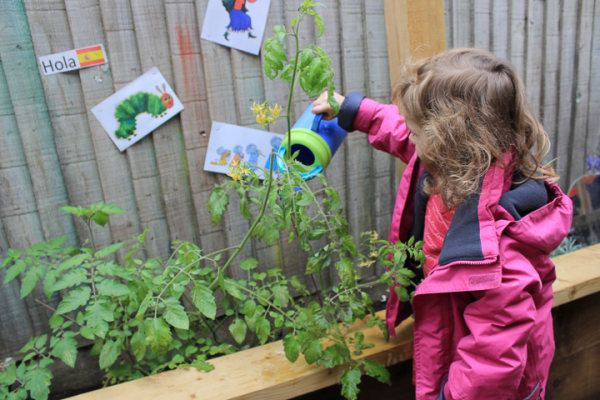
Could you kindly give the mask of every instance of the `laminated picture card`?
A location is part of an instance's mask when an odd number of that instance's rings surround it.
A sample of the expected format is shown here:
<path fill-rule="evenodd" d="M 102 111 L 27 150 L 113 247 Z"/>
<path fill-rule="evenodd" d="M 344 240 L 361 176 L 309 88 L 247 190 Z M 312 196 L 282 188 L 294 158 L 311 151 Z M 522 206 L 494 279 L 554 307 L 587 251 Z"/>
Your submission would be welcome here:
<path fill-rule="evenodd" d="M 262 169 L 269 169 L 271 161 L 271 157 L 272 151 L 277 152 L 283 140 L 283 135 L 279 134 L 220 122 L 213 122 L 212 124 L 208 146 L 205 159 L 204 170 L 219 173 L 227 174 L 229 170 L 238 163 L 245 165 L 254 170 L 260 177 L 262 174 Z"/>
<path fill-rule="evenodd" d="M 150 70 L 100 103 L 91 110 L 116 146 L 122 151 L 138 141 L 184 109 L 182 104 L 157 68 L 155 67 Z"/>
<path fill-rule="evenodd" d="M 260 50 L 270 4 L 270 0 L 209 0 L 206 10 L 201 34 L 201 38 L 249 53 L 258 55 Z"/>

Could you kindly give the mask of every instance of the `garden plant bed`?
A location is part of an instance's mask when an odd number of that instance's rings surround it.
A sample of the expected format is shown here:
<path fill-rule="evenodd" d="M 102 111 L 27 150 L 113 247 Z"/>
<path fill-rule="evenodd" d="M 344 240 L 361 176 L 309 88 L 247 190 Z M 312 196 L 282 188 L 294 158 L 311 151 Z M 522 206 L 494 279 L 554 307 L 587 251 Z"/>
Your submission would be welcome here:
<path fill-rule="evenodd" d="M 288 399 L 334 385 L 338 382 L 342 368 L 330 370 L 305 363 L 302 357 L 292 364 L 286 359 L 281 340 L 211 360 L 216 369 L 208 373 L 181 369 L 170 371 L 71 397 L 75 400 L 125 399 L 130 400 L 168 399 L 172 400 L 200 398 L 205 399 Z M 554 309 L 600 291 L 600 243 L 554 258 L 557 270 L 557 279 L 553 286 L 555 296 Z M 352 328 L 364 331 L 366 343 L 374 343 L 374 347 L 365 350 L 362 356 L 389 366 L 412 359 L 412 319 L 408 319 L 396 328 L 397 338 L 386 341 L 377 327 L 369 328 L 360 324 Z M 595 350 L 600 342 L 600 330 L 594 329 L 595 337 L 587 337 L 586 342 Z M 548 392 L 552 396 L 552 390 L 560 390 L 561 379 L 552 380 L 551 376 Z M 592 375 L 598 366 L 596 361 L 588 372 L 580 376 Z M 561 353 L 561 344 L 557 339 L 557 358 Z"/>

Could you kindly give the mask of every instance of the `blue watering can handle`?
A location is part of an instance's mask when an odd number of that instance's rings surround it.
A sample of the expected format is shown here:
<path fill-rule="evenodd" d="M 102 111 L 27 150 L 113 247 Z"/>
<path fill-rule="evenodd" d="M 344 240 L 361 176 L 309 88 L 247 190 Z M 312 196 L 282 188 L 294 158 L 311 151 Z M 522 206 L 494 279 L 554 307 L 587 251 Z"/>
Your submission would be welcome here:
<path fill-rule="evenodd" d="M 318 131 L 318 128 L 321 121 L 323 117 L 323 114 L 316 114 L 311 127 L 311 131 L 316 132 Z"/>

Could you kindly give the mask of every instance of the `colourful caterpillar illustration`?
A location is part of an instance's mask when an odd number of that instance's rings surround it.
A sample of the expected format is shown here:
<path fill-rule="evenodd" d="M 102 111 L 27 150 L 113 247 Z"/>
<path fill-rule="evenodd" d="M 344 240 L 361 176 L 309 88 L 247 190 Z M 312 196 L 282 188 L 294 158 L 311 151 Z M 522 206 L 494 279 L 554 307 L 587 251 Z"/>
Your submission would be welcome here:
<path fill-rule="evenodd" d="M 162 97 L 149 93 L 143 92 L 139 92 L 129 97 L 117 106 L 115 112 L 115 117 L 119 123 L 119 127 L 114 133 L 117 138 L 122 139 L 127 139 L 131 140 L 131 136 L 135 136 L 136 126 L 136 117 L 140 114 L 147 113 L 154 117 L 160 117 L 164 115 L 168 109 L 173 107 L 174 103 L 174 99 L 170 94 L 166 92 L 166 87 L 164 83 L 161 89 L 158 85 L 156 88 Z"/>

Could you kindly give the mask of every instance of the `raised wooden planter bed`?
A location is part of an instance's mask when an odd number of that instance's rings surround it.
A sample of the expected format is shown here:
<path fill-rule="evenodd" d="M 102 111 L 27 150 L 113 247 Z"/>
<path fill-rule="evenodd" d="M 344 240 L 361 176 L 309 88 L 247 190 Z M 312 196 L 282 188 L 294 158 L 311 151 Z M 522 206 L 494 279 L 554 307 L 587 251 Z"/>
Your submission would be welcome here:
<path fill-rule="evenodd" d="M 304 363 L 302 356 L 296 363 L 290 363 L 285 357 L 281 340 L 268 344 L 211 360 L 216 369 L 209 373 L 181 369 L 170 371 L 71 397 L 72 400 L 106 400 L 167 399 L 172 400 L 187 399 L 259 399 L 263 400 L 288 399 L 337 384 L 342 369 L 330 370 Z M 600 398 L 600 387 L 596 382 L 600 372 L 600 283 L 600 244 L 554 258 L 558 277 L 553 287 L 555 294 L 555 335 L 557 339 L 557 353 L 548 387 L 548 397 L 573 399 Z M 390 366 L 411 359 L 413 350 L 412 335 L 412 318 L 397 326 L 397 338 L 386 342 L 378 329 L 361 325 L 354 327 L 365 332 L 365 341 L 376 346 L 365 351 L 363 356 Z M 582 304 L 575 305 L 575 301 L 589 295 Z M 559 393 L 564 393 L 567 397 L 559 397 Z M 585 370 L 572 369 L 576 366 Z M 572 305 L 576 307 L 561 309 Z"/>

